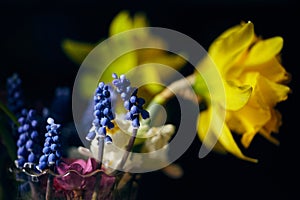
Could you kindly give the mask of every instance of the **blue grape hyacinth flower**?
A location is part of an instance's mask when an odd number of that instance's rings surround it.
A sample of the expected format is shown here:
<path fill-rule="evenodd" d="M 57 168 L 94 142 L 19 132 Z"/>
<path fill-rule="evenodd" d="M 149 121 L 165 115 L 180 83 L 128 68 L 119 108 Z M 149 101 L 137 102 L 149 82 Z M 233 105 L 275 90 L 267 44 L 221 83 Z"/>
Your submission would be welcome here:
<path fill-rule="evenodd" d="M 19 135 L 17 142 L 17 148 L 18 146 L 17 155 L 18 159 L 14 162 L 18 168 L 28 167 L 26 166 L 31 167 L 35 166 L 38 162 L 38 159 L 40 155 L 41 150 L 39 128 L 36 112 L 34 109 L 30 109 L 28 112 L 26 108 L 21 111 L 21 115 L 18 119 L 18 123 L 19 121 L 20 125 L 17 130 L 17 131 Z"/>
<path fill-rule="evenodd" d="M 94 98 L 94 119 L 92 123 L 93 127 L 90 130 L 86 137 L 86 140 L 91 141 L 97 136 L 104 137 L 106 138 L 105 141 L 111 141 L 111 140 L 110 136 L 105 133 L 107 133 L 106 128 L 110 129 L 114 128 L 114 123 L 112 122 L 115 118 L 112 106 L 111 99 L 110 86 L 105 84 L 104 82 L 100 82 L 97 87 L 95 91 Z"/>
<path fill-rule="evenodd" d="M 48 125 L 46 127 L 47 132 L 45 135 L 44 148 L 43 146 L 42 153 L 43 153 L 39 159 L 39 163 L 37 167 L 38 171 L 42 171 L 49 168 L 52 169 L 60 163 L 62 155 L 61 146 L 60 136 L 61 132 L 61 126 L 60 124 L 56 124 L 53 119 L 49 117 L 47 120 Z"/>
<path fill-rule="evenodd" d="M 142 98 L 137 96 L 138 90 L 138 88 L 132 87 L 130 82 L 123 73 L 119 78 L 117 74 L 113 73 L 112 77 L 115 79 L 111 82 L 116 88 L 117 93 L 119 93 L 124 103 L 124 108 L 128 111 L 126 115 L 126 119 L 132 121 L 132 126 L 135 128 L 139 128 L 140 124 L 140 116 L 144 119 L 146 119 L 150 117 L 149 112 L 143 108 L 144 103 L 145 105 L 145 100 Z"/>

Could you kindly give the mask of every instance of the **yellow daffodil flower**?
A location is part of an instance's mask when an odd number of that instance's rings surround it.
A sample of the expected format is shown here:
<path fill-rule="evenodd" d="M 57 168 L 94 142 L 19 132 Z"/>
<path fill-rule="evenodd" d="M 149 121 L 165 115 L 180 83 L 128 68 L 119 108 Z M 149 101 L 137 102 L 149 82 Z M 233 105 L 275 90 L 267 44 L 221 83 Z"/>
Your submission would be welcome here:
<path fill-rule="evenodd" d="M 280 144 L 272 135 L 272 133 L 277 133 L 281 124 L 281 116 L 279 111 L 275 108 L 276 104 L 287 99 L 290 89 L 286 84 L 289 79 L 288 74 L 281 63 L 280 56 L 280 52 L 283 46 L 283 39 L 278 36 L 266 39 L 257 36 L 254 31 L 254 26 L 252 22 L 243 23 L 245 22 L 230 28 L 221 34 L 209 47 L 208 54 L 215 64 L 224 82 L 224 86 L 226 97 L 226 103 L 222 102 L 218 102 L 218 99 L 209 99 L 209 95 L 204 95 L 208 104 L 208 109 L 200 113 L 198 121 L 198 134 L 201 140 L 204 140 L 208 130 L 208 125 L 211 119 L 212 110 L 210 102 L 215 102 L 219 105 L 215 112 L 219 109 L 225 109 L 225 123 L 223 124 L 222 133 L 219 135 L 216 149 L 228 152 L 242 159 L 256 162 L 258 160 L 245 156 L 234 139 L 232 133 L 241 134 L 241 143 L 243 147 L 248 148 L 257 132 L 275 144 Z M 203 85 L 201 78 L 198 79 L 195 84 Z M 204 64 L 200 62 L 199 67 Z M 211 122 L 215 124 L 221 122 Z"/>
<path fill-rule="evenodd" d="M 105 55 L 111 54 L 111 51 L 122 53 L 122 49 L 124 49 L 124 45 L 133 49 L 137 46 L 137 50 L 121 55 L 108 66 L 103 66 L 105 69 L 100 81 L 110 82 L 112 73 L 124 74 L 126 73 L 135 67 L 148 63 L 157 63 L 171 67 L 175 69 L 178 69 L 182 67 L 186 64 L 186 60 L 180 56 L 169 53 L 163 50 L 146 48 L 138 49 L 139 46 L 146 43 L 152 44 L 154 43 L 162 49 L 166 49 L 166 45 L 164 41 L 158 37 L 152 34 L 147 30 L 140 31 L 133 36 L 121 38 L 115 46 L 111 49 L 107 49 L 103 52 L 100 52 L 104 55 L 98 59 L 103 60 L 107 59 Z M 119 33 L 137 28 L 148 27 L 149 25 L 146 16 L 142 13 L 138 13 L 131 17 L 129 11 L 125 10 L 115 16 L 110 25 L 108 35 L 109 37 L 117 35 Z M 62 44 L 63 50 L 69 58 L 77 64 L 81 64 L 86 57 L 99 43 L 94 44 L 76 41 L 69 39 L 65 39 Z M 160 82 L 162 77 L 166 78 L 166 76 L 171 77 L 171 74 L 160 74 L 155 70 L 157 66 L 153 66 L 150 71 L 150 67 L 140 68 L 138 74 L 139 77 L 149 82 Z M 156 84 L 148 84 L 140 88 L 140 94 L 145 97 L 146 101 L 150 99 L 155 94 L 162 90 L 163 86 Z M 81 90 L 84 97 L 90 97 L 92 92 L 85 88 L 91 88 L 96 84 L 91 82 L 92 78 L 87 74 L 86 76 L 81 78 Z M 97 68 L 102 66 L 95 65 L 96 69 Z M 131 78 L 130 73 L 127 77 Z"/>

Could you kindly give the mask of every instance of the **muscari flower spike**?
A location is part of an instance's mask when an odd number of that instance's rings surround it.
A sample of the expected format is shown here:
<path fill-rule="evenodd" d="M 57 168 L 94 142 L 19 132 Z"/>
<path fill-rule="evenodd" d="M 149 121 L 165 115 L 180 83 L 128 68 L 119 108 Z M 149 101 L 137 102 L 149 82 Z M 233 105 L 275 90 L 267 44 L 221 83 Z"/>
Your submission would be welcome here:
<path fill-rule="evenodd" d="M 105 137 L 105 143 L 111 143 L 112 141 L 111 137 L 110 136 L 106 134 L 106 128 L 111 129 L 114 127 L 114 123 L 111 121 L 115 119 L 114 118 L 113 110 L 111 104 L 111 98 L 110 87 L 102 82 L 100 82 L 97 87 L 94 96 L 94 115 L 93 126 L 90 131 L 86 136 L 86 140 L 91 141 L 96 137 L 96 135 L 100 136 L 101 137 Z"/>
<path fill-rule="evenodd" d="M 19 75 L 15 73 L 11 77 L 7 78 L 6 84 L 7 92 L 7 105 L 8 107 L 14 114 L 19 115 L 21 114 L 21 110 L 23 109 L 24 105 L 23 95 L 23 91 L 21 87 L 22 83 L 22 81 L 19 76 Z"/>
<path fill-rule="evenodd" d="M 18 119 L 18 123 L 19 121 L 20 125 L 17 130 L 19 137 L 17 141 L 17 148 L 18 146 L 17 155 L 18 159 L 14 162 L 18 168 L 22 168 L 27 166 L 31 167 L 36 165 L 38 161 L 38 157 L 40 156 L 41 152 L 40 140 L 40 136 L 38 132 L 38 123 L 36 113 L 36 111 L 32 109 L 31 108 L 28 112 L 25 108 L 21 111 L 21 115 Z"/>
<path fill-rule="evenodd" d="M 132 126 L 137 129 L 140 125 L 140 120 L 139 122 L 140 114 L 144 120 L 150 117 L 149 112 L 143 108 L 144 103 L 145 105 L 145 100 L 142 98 L 137 96 L 138 88 L 132 87 L 130 82 L 123 73 L 119 78 L 117 74 L 113 73 L 112 77 L 115 79 L 112 82 L 115 87 L 116 87 L 116 91 L 120 94 L 121 97 L 124 102 L 124 106 L 127 111 L 128 111 L 126 115 L 126 119 L 132 121 Z"/>
<path fill-rule="evenodd" d="M 45 139 L 44 146 L 42 151 L 43 155 L 40 157 L 38 166 L 37 167 L 38 170 L 41 171 L 48 168 L 52 168 L 60 163 L 62 154 L 61 151 L 61 147 L 60 134 L 61 134 L 60 130 L 61 126 L 60 124 L 56 124 L 53 119 L 49 117 L 47 120 L 48 125 L 46 127 L 47 132 L 45 135 Z"/>

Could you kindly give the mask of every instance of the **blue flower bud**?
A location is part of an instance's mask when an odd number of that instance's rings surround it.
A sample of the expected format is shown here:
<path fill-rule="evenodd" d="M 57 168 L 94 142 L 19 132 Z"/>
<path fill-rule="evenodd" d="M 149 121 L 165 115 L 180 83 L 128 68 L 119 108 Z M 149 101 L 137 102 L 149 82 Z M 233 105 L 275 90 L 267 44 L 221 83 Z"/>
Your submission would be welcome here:
<path fill-rule="evenodd" d="M 115 80 L 116 79 L 118 78 L 118 75 L 115 73 L 113 73 L 112 76 Z"/>
<path fill-rule="evenodd" d="M 146 119 L 150 117 L 150 116 L 149 112 L 145 110 L 141 110 L 141 115 L 143 119 Z"/>
<path fill-rule="evenodd" d="M 38 170 L 41 171 L 42 171 L 47 168 L 47 162 L 39 162 L 38 166 L 37 167 Z"/>
<path fill-rule="evenodd" d="M 45 142 L 49 142 L 52 143 L 53 142 L 52 137 L 46 137 L 45 140 Z"/>
<path fill-rule="evenodd" d="M 130 113 L 133 115 L 137 115 L 138 114 L 138 110 L 137 106 L 133 105 L 130 110 Z"/>
<path fill-rule="evenodd" d="M 17 142 L 17 147 L 20 147 L 24 145 L 24 144 L 19 138 Z"/>
<path fill-rule="evenodd" d="M 18 131 L 19 133 L 23 132 L 23 127 L 21 126 L 18 127 Z"/>
<path fill-rule="evenodd" d="M 145 104 L 145 100 L 142 98 L 138 98 L 137 101 L 138 106 L 143 106 Z"/>
<path fill-rule="evenodd" d="M 19 139 L 23 145 L 27 140 L 28 138 L 26 134 L 25 133 L 21 133 L 23 134 L 20 134 Z"/>
<path fill-rule="evenodd" d="M 30 109 L 28 113 L 29 120 L 30 119 L 31 119 L 35 117 L 36 113 L 36 111 L 32 109 Z"/>
<path fill-rule="evenodd" d="M 31 152 L 28 157 L 28 162 L 33 163 L 37 162 L 36 161 L 36 157 L 34 153 L 32 152 Z"/>
<path fill-rule="evenodd" d="M 127 100 L 125 100 L 123 106 L 124 104 L 124 108 L 127 110 L 130 110 L 131 105 L 129 101 Z"/>
<path fill-rule="evenodd" d="M 96 137 L 96 134 L 93 130 L 92 132 L 89 132 L 86 137 L 86 140 L 91 141 Z"/>
<path fill-rule="evenodd" d="M 26 161 L 24 157 L 21 157 L 19 158 L 15 161 L 16 165 L 18 168 L 22 168 L 24 165 Z"/>
<path fill-rule="evenodd" d="M 44 154 L 49 154 L 51 152 L 51 148 L 49 146 L 45 146 L 42 151 Z"/>
<path fill-rule="evenodd" d="M 101 120 L 101 124 L 102 126 L 106 126 L 108 123 L 109 119 L 105 117 L 104 116 Z"/>
<path fill-rule="evenodd" d="M 52 144 L 51 144 L 50 148 L 52 152 L 57 150 L 58 149 L 58 145 L 54 143 Z"/>
<path fill-rule="evenodd" d="M 56 158 L 57 158 L 55 154 L 53 153 L 51 153 L 48 157 L 48 165 L 54 165 L 56 162 Z"/>
<path fill-rule="evenodd" d="M 110 110 L 110 109 L 106 107 L 106 108 L 103 109 L 103 113 L 104 115 L 108 115 Z"/>
<path fill-rule="evenodd" d="M 47 122 L 49 125 L 53 125 L 54 123 L 54 119 L 49 117 L 47 120 Z"/>
<path fill-rule="evenodd" d="M 27 153 L 27 152 L 24 146 L 23 146 L 19 148 L 18 148 L 17 152 L 18 158 L 22 157 L 26 157 Z"/>
<path fill-rule="evenodd" d="M 105 85 L 104 82 L 100 82 L 98 85 L 99 88 L 102 89 L 103 89 Z"/>
<path fill-rule="evenodd" d="M 25 118 L 24 117 L 20 117 L 18 120 L 19 123 L 22 124 L 25 122 Z"/>
<path fill-rule="evenodd" d="M 30 127 L 29 124 L 24 124 L 22 128 L 23 129 L 23 133 L 24 132 L 28 131 Z"/>
<path fill-rule="evenodd" d="M 28 140 L 26 143 L 26 148 L 28 151 L 32 151 L 34 144 L 32 140 Z"/>
<path fill-rule="evenodd" d="M 51 146 L 51 142 L 45 142 L 44 145 L 44 147 L 50 147 Z"/>
<path fill-rule="evenodd" d="M 33 128 L 37 128 L 36 127 L 38 124 L 37 120 L 32 120 L 31 125 Z"/>
<path fill-rule="evenodd" d="M 45 164 L 48 160 L 48 155 L 42 155 L 39 160 L 39 162 L 45 162 Z"/>
<path fill-rule="evenodd" d="M 113 80 L 112 83 L 113 85 L 118 86 L 120 83 L 120 81 L 118 80 Z"/>
<path fill-rule="evenodd" d="M 100 122 L 99 119 L 94 119 L 92 124 L 95 126 L 100 126 Z"/>
<path fill-rule="evenodd" d="M 39 136 L 38 132 L 34 130 L 35 131 L 32 131 L 30 136 L 31 138 L 32 139 L 36 141 L 37 141 Z"/>
<path fill-rule="evenodd" d="M 135 104 L 137 99 L 137 97 L 135 96 L 131 96 L 130 99 L 130 103 Z"/>
<path fill-rule="evenodd" d="M 94 113 L 95 118 L 96 117 L 100 117 L 101 115 L 101 111 L 99 110 L 95 110 Z"/>
<path fill-rule="evenodd" d="M 104 140 L 106 145 L 107 144 L 111 144 L 112 142 L 112 138 L 108 135 L 107 134 Z"/>
<path fill-rule="evenodd" d="M 138 118 L 134 118 L 132 122 L 132 126 L 136 128 L 140 126 L 139 119 Z"/>
<path fill-rule="evenodd" d="M 99 135 L 101 136 L 106 135 L 106 128 L 104 127 L 100 127 L 98 130 Z"/>
<path fill-rule="evenodd" d="M 114 128 L 114 122 L 113 124 L 110 120 L 107 124 L 107 127 L 110 129 Z"/>
<path fill-rule="evenodd" d="M 109 91 L 108 90 L 104 90 L 102 93 L 104 97 L 108 98 L 110 95 Z"/>
<path fill-rule="evenodd" d="M 59 136 L 57 135 L 55 136 L 53 136 L 52 139 L 54 143 L 59 143 Z"/>
<path fill-rule="evenodd" d="M 125 119 L 128 120 L 132 120 L 134 117 L 132 113 L 131 112 L 127 112 L 125 116 Z"/>

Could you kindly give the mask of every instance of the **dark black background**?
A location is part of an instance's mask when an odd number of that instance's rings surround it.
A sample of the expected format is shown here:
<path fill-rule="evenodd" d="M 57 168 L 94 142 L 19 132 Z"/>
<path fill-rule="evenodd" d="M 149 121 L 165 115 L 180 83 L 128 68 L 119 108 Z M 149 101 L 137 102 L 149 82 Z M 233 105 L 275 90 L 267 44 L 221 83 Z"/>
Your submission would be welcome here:
<path fill-rule="evenodd" d="M 243 21 L 252 21 L 255 26 L 255 32 L 265 38 L 279 35 L 284 38 L 284 46 L 282 52 L 282 62 L 285 67 L 292 75 L 292 80 L 289 85 L 293 91 L 288 100 L 279 104 L 278 108 L 283 116 L 283 123 L 278 137 L 281 142 L 280 146 L 275 146 L 257 135 L 247 151 L 248 154 L 259 159 L 259 163 L 255 164 L 243 161 L 230 156 L 223 156 L 213 153 L 202 159 L 198 159 L 197 155 L 201 144 L 197 138 L 185 154 L 177 161 L 183 168 L 185 173 L 181 179 L 173 180 L 159 171 L 144 174 L 140 182 L 139 199 L 217 199 L 221 198 L 236 199 L 259 199 L 263 198 L 274 199 L 296 199 L 300 196 L 298 190 L 299 173 L 296 164 L 299 158 L 298 129 L 297 123 L 299 107 L 297 102 L 299 87 L 299 79 L 296 69 L 300 66 L 298 61 L 299 55 L 299 7 L 291 1 L 245 1 L 241 4 L 236 1 L 167 1 L 163 3 L 150 1 L 146 3 L 133 1 L 113 4 L 107 1 L 76 1 L 46 2 L 32 1 L 1 1 L 0 6 L 0 59 L 0 85 L 1 89 L 5 88 L 5 79 L 14 72 L 19 73 L 23 81 L 26 97 L 31 104 L 37 101 L 49 102 L 56 86 L 72 86 L 78 67 L 66 57 L 61 48 L 61 42 L 65 37 L 84 42 L 97 42 L 102 38 L 107 37 L 109 25 L 114 16 L 122 10 L 127 9 L 133 13 L 140 11 L 146 14 L 152 26 L 164 27 L 176 30 L 190 36 L 207 49 L 211 42 L 224 30 Z"/>

